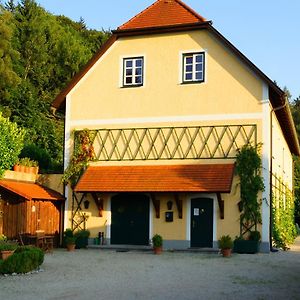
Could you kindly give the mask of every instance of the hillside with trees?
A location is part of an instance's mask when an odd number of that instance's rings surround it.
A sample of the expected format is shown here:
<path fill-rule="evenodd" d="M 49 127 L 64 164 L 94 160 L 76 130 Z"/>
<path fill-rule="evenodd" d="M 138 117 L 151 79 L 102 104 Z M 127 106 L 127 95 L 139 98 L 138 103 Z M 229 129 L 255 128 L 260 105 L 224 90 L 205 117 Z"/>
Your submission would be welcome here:
<path fill-rule="evenodd" d="M 11 0 L 5 3 L 0 4 L 0 111 L 4 117 L 8 117 L 19 126 L 26 129 L 26 134 L 24 140 L 24 148 L 20 156 L 26 156 L 39 161 L 42 169 L 49 172 L 62 170 L 63 150 L 63 116 L 52 114 L 50 108 L 51 103 L 59 92 L 70 80 L 87 62 L 106 40 L 110 36 L 110 32 L 105 30 L 99 31 L 88 29 L 83 19 L 76 22 L 64 16 L 55 16 L 48 12 L 33 0 L 22 0 L 18 2 Z"/>

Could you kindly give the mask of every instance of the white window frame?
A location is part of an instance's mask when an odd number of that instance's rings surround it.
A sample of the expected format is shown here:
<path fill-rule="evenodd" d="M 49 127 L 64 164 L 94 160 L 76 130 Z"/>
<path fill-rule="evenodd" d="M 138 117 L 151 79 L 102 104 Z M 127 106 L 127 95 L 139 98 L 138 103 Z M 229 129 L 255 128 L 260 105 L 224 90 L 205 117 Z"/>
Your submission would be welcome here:
<path fill-rule="evenodd" d="M 124 57 L 123 60 L 123 82 L 122 86 L 125 87 L 130 87 L 143 86 L 144 84 L 144 57 L 142 56 L 138 56 L 140 57 Z M 132 62 L 132 66 L 131 67 L 127 67 L 125 62 L 129 62 L 130 61 Z M 126 79 L 128 78 L 132 78 L 132 82 L 130 83 L 126 83 Z M 141 74 L 136 75 L 136 71 L 139 69 L 141 69 Z M 132 70 L 131 75 L 127 75 L 126 72 L 128 70 Z M 137 82 L 136 79 L 136 77 L 141 77 L 141 82 Z M 141 61 L 141 66 L 138 66 L 136 62 Z"/>
<path fill-rule="evenodd" d="M 205 53 L 204 51 L 201 51 L 197 52 L 192 52 L 182 53 L 182 83 L 186 84 L 187 83 L 200 83 L 205 82 Z M 196 62 L 197 55 L 198 56 L 202 56 L 202 62 Z M 202 76 L 201 80 L 196 78 L 197 73 L 199 73 L 202 72 Z M 187 63 L 186 58 L 188 58 L 189 57 L 193 58 L 192 59 L 192 63 L 188 64 Z M 192 70 L 190 71 L 186 71 L 186 66 L 188 65 L 192 66 Z M 202 67 L 201 71 L 197 71 L 196 68 L 197 65 L 202 65 Z M 186 74 L 188 74 L 188 73 L 192 75 L 192 79 L 186 79 Z"/>

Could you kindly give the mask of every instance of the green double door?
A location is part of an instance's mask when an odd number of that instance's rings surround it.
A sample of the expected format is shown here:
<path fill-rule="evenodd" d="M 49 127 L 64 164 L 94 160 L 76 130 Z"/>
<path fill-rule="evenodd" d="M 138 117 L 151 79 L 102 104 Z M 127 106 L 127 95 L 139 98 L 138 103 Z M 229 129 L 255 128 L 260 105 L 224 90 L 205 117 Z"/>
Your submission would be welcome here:
<path fill-rule="evenodd" d="M 123 193 L 112 197 L 111 202 L 111 244 L 138 245 L 149 245 L 149 198 L 143 194 L 139 194 Z"/>
<path fill-rule="evenodd" d="M 195 198 L 191 200 L 191 247 L 206 247 L 210 248 L 213 247 L 213 199 L 207 198 Z"/>

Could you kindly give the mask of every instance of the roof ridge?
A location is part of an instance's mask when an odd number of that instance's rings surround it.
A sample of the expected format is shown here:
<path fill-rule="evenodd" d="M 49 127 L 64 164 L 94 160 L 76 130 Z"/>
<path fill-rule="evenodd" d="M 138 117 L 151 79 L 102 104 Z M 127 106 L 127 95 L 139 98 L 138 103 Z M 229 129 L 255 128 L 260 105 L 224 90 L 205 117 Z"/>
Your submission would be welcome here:
<path fill-rule="evenodd" d="M 159 3 L 161 1 L 167 1 L 165 0 L 157 0 L 149 6 L 147 7 L 143 10 L 134 16 L 126 22 L 119 26 L 118 27 L 117 29 L 119 29 L 124 26 L 125 26 L 133 20 L 140 16 L 142 14 L 146 11 L 148 10 Z M 169 1 L 173 1 L 175 0 L 171 0 Z"/>
<path fill-rule="evenodd" d="M 200 21 L 204 22 L 207 20 L 204 17 L 199 14 L 189 6 L 180 0 L 157 0 L 160 1 L 174 1 L 176 2 L 186 9 L 191 13 L 197 18 L 201 20 Z"/>

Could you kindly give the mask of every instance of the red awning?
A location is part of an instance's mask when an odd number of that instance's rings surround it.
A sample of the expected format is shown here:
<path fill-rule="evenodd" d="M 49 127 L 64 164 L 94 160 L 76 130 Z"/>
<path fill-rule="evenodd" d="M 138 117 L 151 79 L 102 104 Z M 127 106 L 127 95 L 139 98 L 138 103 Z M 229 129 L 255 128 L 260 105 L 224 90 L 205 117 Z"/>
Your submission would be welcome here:
<path fill-rule="evenodd" d="M 79 181 L 74 190 L 77 192 L 218 192 L 229 193 L 231 190 L 234 168 L 234 164 L 203 164 L 199 165 L 171 165 L 149 166 L 89 166 Z"/>
<path fill-rule="evenodd" d="M 53 190 L 40 185 L 35 183 L 25 182 L 16 181 L 12 180 L 0 180 L 0 188 L 2 188 L 20 196 L 28 200 L 51 200 L 49 201 L 58 200 L 65 200 L 65 197 L 59 193 Z"/>

